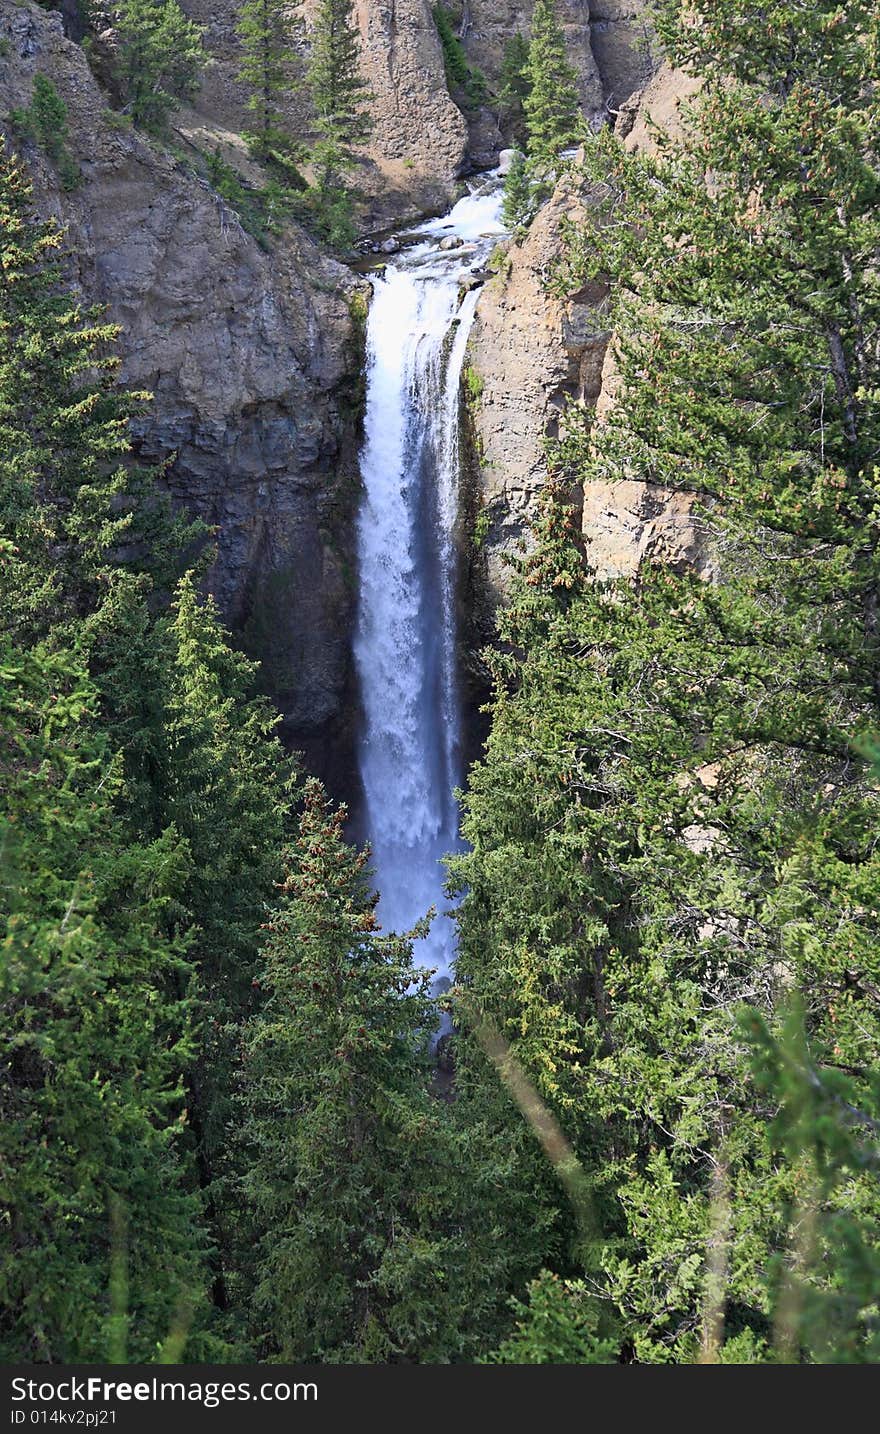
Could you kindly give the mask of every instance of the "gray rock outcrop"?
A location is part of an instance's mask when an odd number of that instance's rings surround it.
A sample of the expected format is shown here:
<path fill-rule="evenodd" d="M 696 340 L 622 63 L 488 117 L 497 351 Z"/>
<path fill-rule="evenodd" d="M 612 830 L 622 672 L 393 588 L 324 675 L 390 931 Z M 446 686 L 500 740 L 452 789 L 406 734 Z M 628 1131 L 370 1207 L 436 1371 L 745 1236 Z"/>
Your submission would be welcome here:
<path fill-rule="evenodd" d="M 467 55 L 494 85 L 500 77 L 506 42 L 517 32 L 528 38 L 535 0 L 458 0 L 458 4 L 449 6 L 458 15 L 461 11 L 464 22 L 464 44 Z M 565 36 L 568 57 L 578 76 L 582 104 L 587 115 L 597 115 L 603 108 L 603 85 L 592 47 L 592 26 L 590 8 L 583 0 L 557 0 L 557 11 Z"/>
<path fill-rule="evenodd" d="M 354 12 L 362 35 L 362 70 L 369 89 L 373 126 L 353 179 L 363 198 L 359 217 L 364 230 L 376 230 L 443 207 L 453 199 L 456 179 L 468 166 L 468 125 L 446 88 L 442 51 L 429 0 L 355 0 Z M 180 0 L 186 13 L 205 27 L 204 40 L 212 59 L 195 102 L 195 114 L 206 123 L 237 133 L 248 128 L 247 93 L 237 76 L 241 65 L 240 47 L 235 31 L 238 9 L 237 0 Z M 294 137 L 307 137 L 312 126 L 307 96 L 301 88 L 282 107 L 284 119 Z M 308 29 L 319 0 L 305 0 L 300 11 L 304 24 L 299 49 L 306 54 Z"/>
<path fill-rule="evenodd" d="M 613 111 L 647 84 L 659 63 L 659 50 L 649 22 L 649 6 L 645 0 L 589 0 L 591 48 L 602 82 L 604 99 Z"/>

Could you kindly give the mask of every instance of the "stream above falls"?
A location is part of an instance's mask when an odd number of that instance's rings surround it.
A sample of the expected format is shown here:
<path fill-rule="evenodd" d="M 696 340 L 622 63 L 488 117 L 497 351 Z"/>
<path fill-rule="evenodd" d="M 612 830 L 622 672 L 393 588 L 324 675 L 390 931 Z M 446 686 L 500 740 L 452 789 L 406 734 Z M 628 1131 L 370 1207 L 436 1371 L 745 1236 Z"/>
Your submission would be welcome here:
<path fill-rule="evenodd" d="M 505 232 L 501 219 L 502 180 L 490 174 L 445 214 L 401 234 L 401 249 L 374 277 L 366 340 L 366 400 L 361 467 L 363 495 L 358 524 L 359 599 L 354 651 L 363 712 L 357 760 L 364 791 L 364 833 L 372 848 L 381 924 L 385 930 L 406 931 L 433 906 L 438 912 L 428 936 L 416 946 L 416 962 L 449 978 L 455 955 L 455 925 L 447 914 L 442 857 L 460 846 L 455 786 L 462 784 L 462 717 L 457 668 L 456 598 L 458 579 L 457 531 L 460 503 L 460 380 L 481 278 L 493 246 Z"/>

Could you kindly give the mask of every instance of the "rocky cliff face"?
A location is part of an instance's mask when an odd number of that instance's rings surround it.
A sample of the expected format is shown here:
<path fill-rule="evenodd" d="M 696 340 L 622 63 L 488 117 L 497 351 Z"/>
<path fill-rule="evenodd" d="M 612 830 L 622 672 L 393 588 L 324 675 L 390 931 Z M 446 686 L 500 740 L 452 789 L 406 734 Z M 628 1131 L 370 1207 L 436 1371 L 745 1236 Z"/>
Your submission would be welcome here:
<path fill-rule="evenodd" d="M 659 50 L 649 22 L 649 4 L 644 0 L 589 0 L 591 47 L 602 82 L 605 101 L 613 112 L 634 93 L 646 86 L 659 63 Z"/>
<path fill-rule="evenodd" d="M 582 530 L 590 562 L 601 577 L 633 577 L 644 560 L 653 558 L 711 573 L 711 566 L 691 514 L 692 502 L 688 495 L 641 482 L 626 480 L 610 484 L 594 482 L 583 486 Z M 627 149 L 650 153 L 656 149 L 654 125 L 674 135 L 679 124 L 679 106 L 695 92 L 695 82 L 664 64 L 644 89 L 634 95 L 621 107 L 616 127 Z M 595 422 L 600 423 L 613 404 L 618 383 L 613 340 L 606 350 L 595 408 Z"/>
<path fill-rule="evenodd" d="M 442 52 L 429 0 L 355 0 L 354 11 L 362 36 L 362 67 L 371 94 L 370 109 L 375 123 L 363 151 L 355 181 L 364 198 L 361 219 L 365 229 L 377 229 L 443 206 L 452 199 L 456 179 L 468 166 L 468 125 L 446 89 Z M 247 94 L 237 77 L 241 60 L 235 31 L 239 0 L 180 0 L 186 13 L 205 27 L 204 42 L 212 58 L 194 107 L 197 121 L 235 134 L 248 129 Z M 310 120 L 308 105 L 302 94 L 293 94 L 284 114 L 293 135 L 308 133 Z M 307 30 L 319 0 L 303 0 L 300 13 Z"/>
<path fill-rule="evenodd" d="M 373 131 L 362 152 L 356 182 L 364 198 L 360 218 L 365 230 L 376 230 L 446 206 L 453 200 L 456 180 L 470 169 L 491 166 L 503 142 L 490 107 L 464 115 L 448 94 L 441 47 L 433 17 L 433 0 L 352 0 L 363 43 L 362 65 L 372 98 Z M 648 78 L 652 65 L 643 12 L 646 0 L 557 0 L 570 58 L 578 74 L 586 116 L 596 118 L 608 102 L 615 107 Z M 232 136 L 247 128 L 246 92 L 237 78 L 241 57 L 235 31 L 239 0 L 180 0 L 186 13 L 205 27 L 205 43 L 213 59 L 195 106 L 195 124 Z M 470 60 L 482 70 L 491 86 L 498 86 L 505 42 L 517 31 L 528 35 L 534 0 L 444 0 Z M 294 135 L 309 131 L 309 111 L 302 96 L 292 96 L 285 115 Z M 307 28 L 319 0 L 303 0 L 301 12 Z M 193 118 L 185 114 L 181 122 L 186 133 L 194 129 Z"/>
<path fill-rule="evenodd" d="M 442 51 L 428 0 L 356 0 L 356 11 L 363 38 L 363 66 L 373 99 L 370 106 L 375 119 L 366 154 L 377 175 L 370 185 L 372 223 L 390 222 L 415 210 L 442 207 L 452 196 L 455 179 L 468 167 L 468 127 L 461 112 L 449 96 L 445 80 Z"/>
<path fill-rule="evenodd" d="M 599 287 L 563 302 L 547 291 L 551 267 L 561 248 L 560 227 L 562 219 L 584 213 L 584 202 L 565 181 L 538 215 L 522 245 L 511 244 L 501 255 L 497 273 L 481 293 L 469 348 L 469 402 L 482 510 L 483 551 L 490 602 L 497 602 L 504 592 L 510 575 L 504 559 L 526 536 L 546 474 L 545 442 L 557 436 L 561 412 L 571 399 L 593 407 L 599 396 L 608 337 L 602 320 L 606 297 Z"/>
<path fill-rule="evenodd" d="M 564 178 L 521 244 L 509 244 L 501 256 L 497 273 L 481 294 L 470 345 L 470 423 L 480 502 L 484 511 L 483 576 L 475 585 L 490 607 L 502 599 L 510 577 L 504 558 L 526 536 L 546 474 L 545 442 L 557 436 L 562 409 L 573 398 L 601 419 L 614 400 L 615 376 L 613 345 L 605 324 L 607 296 L 598 285 L 561 302 L 546 291 L 547 280 L 561 247 L 561 220 L 567 216 L 589 225 L 590 198 Z M 631 575 L 648 555 L 694 564 L 701 562 L 687 500 L 683 496 L 631 481 L 618 484 L 591 484 L 573 496 L 582 510 L 583 532 L 590 560 L 602 576 Z M 631 97 L 621 110 L 617 126 L 629 148 L 647 148 L 653 143 L 648 118 L 673 130 L 679 105 L 694 89 L 688 78 L 663 66 L 643 91 Z"/>
<path fill-rule="evenodd" d="M 357 491 L 351 456 L 360 355 L 351 313 L 355 284 L 348 271 L 324 257 L 302 233 L 292 229 L 269 253 L 242 229 L 232 211 L 178 160 L 131 131 L 110 113 L 80 48 L 63 38 L 60 15 L 31 4 L 0 0 L 0 122 L 9 133 L 8 110 L 29 104 L 35 72 L 49 76 L 68 107 L 72 153 L 82 173 L 79 188 L 65 194 L 46 159 L 31 145 L 24 146 L 40 209 L 68 227 L 70 274 L 87 300 L 105 304 L 122 329 L 123 382 L 156 394 L 137 441 L 146 459 L 174 454 L 167 480 L 174 495 L 217 528 L 217 557 L 209 580 L 225 614 L 261 658 L 292 742 L 308 747 L 318 766 L 332 747 L 338 755 L 351 709 L 349 641 L 353 609 L 352 520 Z"/>
<path fill-rule="evenodd" d="M 517 32 L 528 38 L 535 0 L 459 0 L 458 4 L 449 7 L 458 17 L 466 53 L 493 85 L 499 80 L 506 42 Z M 565 34 L 568 56 L 578 75 L 583 106 L 588 116 L 598 114 L 603 106 L 603 84 L 593 51 L 590 9 L 584 0 L 558 0 L 557 11 Z"/>
<path fill-rule="evenodd" d="M 658 63 L 646 15 L 646 0 L 557 0 L 557 10 L 566 38 L 569 59 L 578 73 L 583 104 L 587 116 L 599 115 L 608 103 L 615 108 L 647 81 Z M 506 41 L 516 32 L 528 37 L 534 0 L 459 0 L 450 6 L 459 16 L 467 53 L 493 83 L 499 78 Z"/>

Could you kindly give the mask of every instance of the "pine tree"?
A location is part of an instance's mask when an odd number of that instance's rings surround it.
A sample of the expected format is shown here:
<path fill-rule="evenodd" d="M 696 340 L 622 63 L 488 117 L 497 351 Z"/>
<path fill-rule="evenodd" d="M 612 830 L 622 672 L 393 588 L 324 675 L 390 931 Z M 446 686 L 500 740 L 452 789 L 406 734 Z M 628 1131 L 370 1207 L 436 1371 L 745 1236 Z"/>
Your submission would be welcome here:
<path fill-rule="evenodd" d="M 817 1059 L 806 1036 L 803 1003 L 797 998 L 782 1010 L 778 1029 L 773 1032 L 755 1009 L 743 1011 L 741 1027 L 749 1046 L 752 1069 L 758 1089 L 771 1099 L 775 1112 L 768 1136 L 779 1161 L 789 1164 L 794 1198 L 790 1207 L 785 1254 L 778 1254 L 769 1273 L 775 1285 L 774 1361 L 795 1364 L 805 1349 L 821 1363 L 876 1363 L 880 1352 L 880 1324 L 876 1303 L 880 1280 L 880 1252 L 871 1215 L 852 1197 L 860 1172 L 870 1172 L 874 1181 L 880 1171 L 878 1140 L 878 1081 L 869 1084 Z"/>
<path fill-rule="evenodd" d="M 502 209 L 502 221 L 513 234 L 525 230 L 534 214 L 537 200 L 536 187 L 530 177 L 529 167 L 524 155 L 517 153 L 514 157 L 505 180 Z"/>
<path fill-rule="evenodd" d="M 61 282 L 61 235 L 33 217 L 27 183 L 16 165 L 3 165 L 0 178 L 0 609 L 9 691 L 0 759 L 6 767 L 15 871 L 4 1021 L 13 1053 L 21 1046 L 24 1075 L 11 1068 L 11 1129 L 16 1140 L 25 1128 L 47 1155 L 3 1164 L 15 1203 L 58 1212 L 42 1246 L 37 1225 L 22 1213 L 16 1259 L 35 1296 L 6 1321 L 11 1353 L 104 1359 L 114 1324 L 107 1310 L 112 1208 L 129 1227 L 131 1342 L 135 1357 L 148 1358 L 186 1305 L 198 1319 L 212 1246 L 215 1301 L 224 1302 L 225 1230 L 236 1215 L 224 1202 L 223 1137 L 235 1025 L 249 1013 L 260 919 L 276 878 L 287 807 L 288 764 L 274 736 L 275 715 L 250 693 L 254 665 L 233 654 L 212 604 L 199 601 L 192 577 L 181 581 L 169 612 L 167 594 L 201 530 L 171 516 L 150 475 L 128 465 L 128 418 L 142 403 L 114 387 L 116 327 L 80 310 Z M 23 1284 L 4 1266 L 4 1297 L 21 1304 Z M 72 993 L 62 1011 L 54 1001 L 55 982 Z M 66 1248 L 82 1270 L 65 1279 Z M 35 1269 L 58 1286 L 51 1302 Z M 75 1161 L 83 1161 L 80 1208 Z"/>
<path fill-rule="evenodd" d="M 435 1022 L 429 998 L 430 974 L 412 967 L 412 938 L 378 933 L 364 856 L 344 840 L 345 811 L 332 809 L 315 781 L 307 785 L 298 837 L 289 854 L 281 902 L 269 918 L 260 985 L 264 1003 L 246 1030 L 243 1054 L 243 1182 L 259 1239 L 253 1311 L 258 1344 L 272 1358 L 342 1362 L 433 1361 L 472 1356 L 487 1332 L 503 1328 L 504 1281 L 521 1260 L 498 1246 L 496 1216 L 506 1158 L 480 1128 L 453 1127 L 449 1108 L 428 1093 L 428 1038 Z"/>
<path fill-rule="evenodd" d="M 433 6 L 432 12 L 442 49 L 445 75 L 448 87 L 456 100 L 465 110 L 474 110 L 487 101 L 490 95 L 484 74 L 469 62 L 461 39 L 454 29 L 450 13 L 442 3 Z"/>
<path fill-rule="evenodd" d="M 118 30 L 120 50 L 119 73 L 125 96 L 125 110 L 137 125 L 161 135 L 167 127 L 169 116 L 182 100 L 191 100 L 197 92 L 206 58 L 201 39 L 202 28 L 188 19 L 175 0 L 120 0 Z"/>
<path fill-rule="evenodd" d="M 532 17 L 527 66 L 525 71 L 529 92 L 523 99 L 527 131 L 527 148 L 534 174 L 545 179 L 557 168 L 561 152 L 576 142 L 581 128 L 581 109 L 575 72 L 567 57 L 564 37 L 559 23 L 554 0 L 536 0 Z"/>
<path fill-rule="evenodd" d="M 22 653 L 0 637 L 0 769 L 4 794 L 0 992 L 3 1034 L 0 1202 L 6 1213 L 0 1257 L 0 1348 L 5 1361 L 102 1361 L 126 1351 L 133 1360 L 149 1360 L 181 1319 L 193 1337 L 205 1321 L 206 1243 L 187 1147 L 181 1080 L 192 1053 L 190 975 L 185 938 L 171 934 L 169 918 L 186 878 L 190 859 L 185 844 L 171 831 L 153 843 L 132 842 L 115 807 L 122 790 L 121 763 L 100 727 L 98 695 L 78 653 L 45 643 Z M 115 1262 L 129 1287 L 124 1307 L 114 1301 L 111 1276 Z M 128 1230 L 113 1230 L 116 1209 Z M 211 1350 L 194 1337 L 192 1350 Z"/>
<path fill-rule="evenodd" d="M 367 86 L 360 71 L 360 36 L 351 16 L 351 0 L 322 0 L 315 14 L 311 35 L 311 56 L 308 74 L 317 125 L 318 138 L 314 148 L 314 162 L 321 194 L 332 195 L 340 188 L 341 175 L 354 164 L 354 147 L 370 133 L 370 117 L 364 107 L 367 100 Z"/>
<path fill-rule="evenodd" d="M 877 114 L 871 79 L 879 22 L 869 6 L 819 6 L 808 18 L 783 0 L 759 18 L 750 0 L 663 7 L 664 40 L 672 61 L 695 69 L 703 83 L 679 143 L 665 142 L 657 159 L 631 156 L 609 135 L 587 146 L 587 171 L 600 214 L 574 239 L 567 288 L 612 276 L 619 389 L 613 410 L 593 432 L 573 411 L 555 463 L 560 473 L 495 657 L 494 723 L 486 758 L 472 773 L 464 828 L 473 850 L 455 864 L 463 888 L 461 1068 L 477 1083 L 481 1066 L 466 1025 L 469 1006 L 488 1011 L 561 1120 L 590 1176 L 606 1239 L 604 1281 L 640 1360 L 697 1359 L 716 1198 L 708 1171 L 723 1168 L 729 1214 L 720 1361 L 771 1359 L 780 1298 L 766 1271 L 788 1261 L 788 1209 L 802 1177 L 766 1137 L 774 1103 L 754 1084 L 735 1017 L 743 1003 L 775 1031 L 777 1006 L 793 988 L 803 991 L 809 1048 L 822 1085 L 844 1072 L 851 1106 L 871 1113 L 876 1040 L 878 865 L 873 843 L 878 813 L 874 778 L 855 750 L 878 721 L 876 595 L 880 574 L 872 530 L 876 509 L 877 357 L 864 340 L 877 327 Z M 691 494 L 700 546 L 716 582 L 656 558 L 632 582 L 594 582 L 562 497 L 578 481 L 614 485 L 622 476 L 654 494 Z M 824 1193 L 824 1217 L 842 1231 L 851 1211 L 866 1238 L 877 1215 L 876 1184 L 854 1155 Z M 849 1311 L 851 1339 L 834 1332 L 835 1357 L 871 1358 L 872 1322 Z M 834 1304 L 844 1278 L 834 1260 L 810 1265 L 817 1296 Z M 816 1321 L 802 1327 L 797 1359 L 828 1357 Z M 859 1298 L 877 1298 L 869 1260 Z"/>
<path fill-rule="evenodd" d="M 289 163 L 296 149 L 283 124 L 281 106 L 298 88 L 299 57 L 294 42 L 301 22 L 297 12 L 302 0 L 246 0 L 240 10 L 236 30 L 242 48 L 242 62 L 238 78 L 249 90 L 247 106 L 257 122 L 249 139 L 252 150 L 263 159 L 275 159 L 284 164 Z"/>
<path fill-rule="evenodd" d="M 3 626 L 23 638 L 43 634 L 49 626 L 86 609 L 98 597 L 99 573 L 113 544 L 120 541 L 132 523 L 123 498 L 129 483 L 117 464 L 126 448 L 125 421 L 134 404 L 115 394 L 111 378 L 119 362 L 107 347 L 118 331 L 94 314 L 85 314 L 59 286 L 62 235 L 55 226 L 38 224 L 33 213 L 30 188 L 19 165 L 9 161 L 0 167 L 0 250 L 3 278 L 0 294 L 0 492 L 5 530 L 13 544 L 8 555 L 14 576 L 4 590 Z"/>
<path fill-rule="evenodd" d="M 68 149 L 69 133 L 67 118 L 67 106 L 47 76 L 37 73 L 34 77 L 32 101 L 28 107 L 11 111 L 10 120 L 18 133 L 37 142 L 55 167 L 63 188 L 68 191 L 76 188 L 80 182 L 81 174 Z"/>
<path fill-rule="evenodd" d="M 280 855 L 285 835 L 292 767 L 275 736 L 279 719 L 266 700 L 254 695 L 255 665 L 232 649 L 213 601 L 200 599 L 191 574 L 179 582 L 156 649 L 160 668 L 155 678 L 163 699 L 160 763 L 151 783 L 153 810 L 147 830 L 175 829 L 186 840 L 193 862 L 180 902 L 195 933 L 189 951 L 199 979 L 196 990 L 200 1052 L 190 1074 L 191 1115 L 197 1128 L 199 1167 L 206 1187 L 210 1188 L 228 1168 L 225 1130 L 232 1082 L 233 1054 L 239 1026 L 251 1011 L 261 920 L 280 874 Z M 218 1190 L 213 1190 L 214 1216 L 221 1225 L 233 1219 Z M 220 1255 L 225 1254 L 231 1240 L 220 1240 Z"/>
<path fill-rule="evenodd" d="M 528 1305 L 518 1300 L 514 1304 L 517 1321 L 516 1328 L 492 1357 L 491 1362 L 502 1364 L 616 1364 L 618 1351 L 614 1341 L 600 1335 L 596 1303 L 584 1281 L 563 1281 L 550 1272 L 546 1271 L 528 1287 Z"/>
<path fill-rule="evenodd" d="M 201 538 L 200 526 L 173 516 L 153 474 L 130 463 L 128 423 L 143 407 L 148 394 L 119 390 L 115 381 L 120 360 L 112 347 L 119 331 L 100 310 L 83 310 L 62 283 L 63 235 L 56 226 L 37 222 L 29 184 L 16 161 L 0 162 L 0 260 L 3 266 L 0 312 L 0 523 L 10 543 L 0 621 L 24 645 L 45 636 L 51 630 L 80 629 L 84 621 L 102 629 L 108 641 L 111 610 L 122 612 L 144 599 L 152 584 L 162 587 L 178 572 L 179 550 Z"/>
<path fill-rule="evenodd" d="M 519 30 L 505 42 L 502 62 L 497 103 L 499 124 L 521 142 L 526 139 L 524 103 L 531 91 L 531 81 L 529 73 L 529 43 Z"/>

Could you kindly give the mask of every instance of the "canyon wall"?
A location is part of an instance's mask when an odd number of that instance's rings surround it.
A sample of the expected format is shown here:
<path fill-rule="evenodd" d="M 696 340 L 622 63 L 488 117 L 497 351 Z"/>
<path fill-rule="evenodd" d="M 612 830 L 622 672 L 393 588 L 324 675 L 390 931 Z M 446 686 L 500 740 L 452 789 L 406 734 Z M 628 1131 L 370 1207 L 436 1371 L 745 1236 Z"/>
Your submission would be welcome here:
<path fill-rule="evenodd" d="M 166 479 L 173 496 L 216 528 L 217 556 L 209 579 L 226 619 L 242 632 L 246 647 L 265 661 L 265 678 L 283 713 L 288 740 L 307 749 L 319 769 L 345 749 L 351 713 L 350 635 L 355 595 L 352 533 L 358 483 L 354 458 L 361 356 L 353 313 L 359 283 L 293 227 L 269 250 L 243 230 L 234 212 L 179 159 L 137 134 L 109 108 L 80 47 L 64 38 L 60 14 L 14 0 L 0 0 L 0 125 L 10 134 L 9 111 L 29 104 L 35 72 L 49 76 L 68 107 L 71 152 L 82 174 L 78 188 L 65 192 L 46 158 L 34 144 L 15 142 L 27 159 L 39 210 L 67 227 L 67 270 L 86 302 L 107 305 L 110 317 L 121 325 L 122 382 L 154 392 L 154 401 L 136 436 L 137 449 L 147 461 L 173 455 Z"/>
<path fill-rule="evenodd" d="M 569 59 L 578 74 L 582 101 L 587 116 L 598 116 L 609 103 L 614 108 L 647 82 L 659 62 L 648 22 L 646 0 L 566 0 L 557 0 L 557 11 L 565 36 Z M 527 39 L 535 0 L 449 0 L 449 7 L 458 18 L 467 54 L 493 84 L 499 79 L 506 41 L 517 31 Z"/>
<path fill-rule="evenodd" d="M 505 560 L 526 537 L 546 474 L 545 441 L 556 437 L 564 406 L 572 399 L 594 407 L 599 397 L 608 338 L 603 319 L 606 296 L 599 286 L 564 301 L 547 291 L 551 269 L 561 250 L 560 224 L 563 218 L 585 217 L 585 202 L 571 183 L 563 179 L 550 202 L 540 210 L 523 242 L 502 246 L 496 259 L 497 271 L 481 292 L 469 347 L 469 385 L 467 394 L 476 463 L 479 471 L 482 547 L 491 605 L 500 600 L 508 584 L 509 570 Z"/>
<path fill-rule="evenodd" d="M 502 245 L 496 255 L 496 273 L 481 293 L 469 350 L 469 426 L 481 518 L 476 529 L 482 536 L 481 568 L 473 583 L 476 603 L 483 605 L 483 626 L 509 586 L 510 569 L 505 559 L 525 541 L 546 476 L 545 443 L 557 437 L 563 409 L 573 399 L 601 420 L 613 401 L 615 384 L 613 345 L 607 326 L 607 294 L 598 283 L 563 300 L 547 290 L 554 262 L 561 254 L 563 218 L 590 226 L 590 193 L 572 177 L 564 177 L 522 241 Z M 646 557 L 663 555 L 667 560 L 699 564 L 697 539 L 687 497 L 637 482 L 592 483 L 572 495 L 580 511 L 586 551 L 600 576 L 631 576 Z M 629 149 L 648 149 L 653 143 L 649 119 L 674 132 L 679 103 L 694 91 L 692 81 L 664 65 L 641 92 L 632 95 L 621 108 L 616 127 Z"/>
<path fill-rule="evenodd" d="M 362 70 L 369 89 L 374 129 L 361 151 L 354 180 L 362 196 L 359 219 L 364 231 L 375 231 L 448 206 L 454 198 L 457 179 L 472 170 L 492 165 L 503 142 L 491 101 L 479 110 L 462 112 L 448 93 L 442 49 L 433 17 L 433 0 L 352 0 L 363 43 Z M 615 107 L 648 78 L 653 62 L 644 14 L 646 0 L 557 0 L 570 60 L 577 72 L 585 115 L 595 123 L 609 104 Z M 180 0 L 186 13 L 205 27 L 204 40 L 212 58 L 192 113 L 185 110 L 176 122 L 183 133 L 218 143 L 237 164 L 243 153 L 237 136 L 249 126 L 245 90 L 239 81 L 240 51 L 235 32 L 238 0 Z M 516 31 L 528 36 L 534 0 L 445 0 L 453 27 L 460 34 L 468 60 L 483 71 L 491 90 L 498 88 L 505 44 Z M 294 93 L 283 109 L 292 134 L 308 133 L 310 117 L 304 94 Z M 291 9 L 306 21 L 299 47 L 305 54 L 307 30 L 319 0 L 307 0 Z"/>
<path fill-rule="evenodd" d="M 173 496 L 215 527 L 217 555 L 209 579 L 225 616 L 263 666 L 266 683 L 283 714 L 286 736 L 324 776 L 335 770 L 344 786 L 357 705 L 349 652 L 356 595 L 354 519 L 359 499 L 357 436 L 362 390 L 363 285 L 292 224 L 280 239 L 259 241 L 243 229 L 235 213 L 199 176 L 196 153 L 220 148 L 245 176 L 261 182 L 240 135 L 249 123 L 239 69 L 235 0 L 183 0 L 186 11 L 203 25 L 211 58 L 197 102 L 174 117 L 176 148 L 149 141 L 112 110 L 80 47 L 64 37 L 61 13 L 16 0 L 0 0 L 0 124 L 29 162 L 40 212 L 55 215 L 68 231 L 68 274 L 87 302 L 103 303 L 121 327 L 122 382 L 156 394 L 134 437 L 146 461 L 170 458 L 166 479 Z M 493 603 L 507 581 L 501 557 L 524 535 L 544 473 L 543 439 L 555 433 L 565 401 L 601 405 L 607 336 L 603 326 L 604 296 L 598 289 L 563 301 L 549 296 L 544 283 L 558 248 L 560 219 L 588 201 L 562 185 L 522 245 L 511 245 L 480 300 L 469 371 L 474 452 L 479 453 L 482 553 Z M 376 125 L 355 178 L 365 191 L 362 223 L 372 229 L 451 201 L 459 174 L 490 160 L 499 138 L 486 111 L 467 121 L 447 93 L 440 45 L 428 0 L 356 0 Z M 641 21 L 638 0 L 599 9 L 577 0 L 559 2 L 587 113 L 593 115 L 634 78 L 630 40 Z M 82 178 L 67 192 L 39 147 L 12 134 L 10 110 L 28 105 L 37 71 L 50 77 L 68 108 L 71 150 Z M 469 56 L 496 84 L 507 38 L 530 24 L 532 0 L 449 0 Z M 622 495 L 586 494 L 584 518 L 596 551 L 620 517 Z M 645 122 L 631 102 L 621 116 L 637 142 Z M 293 127 L 309 124 L 296 101 L 289 116 Z M 620 520 L 644 534 L 644 514 Z M 76 16 L 68 4 L 63 23 L 76 34 Z M 631 551 L 632 535 L 611 543 Z"/>
<path fill-rule="evenodd" d="M 517 32 L 528 39 L 534 0 L 458 0 L 447 6 L 457 18 L 466 52 L 470 60 L 481 69 L 491 85 L 498 85 L 506 43 Z M 557 0 L 557 12 L 565 35 L 568 57 L 578 76 L 581 98 L 587 116 L 597 115 L 603 108 L 603 85 L 592 47 L 592 26 L 589 8 L 584 0 Z"/>
<path fill-rule="evenodd" d="M 361 152 L 354 181 L 362 195 L 360 221 L 365 230 L 374 230 L 445 206 L 453 197 L 456 178 L 468 168 L 468 129 L 465 119 L 447 92 L 441 48 L 429 0 L 355 0 L 354 11 L 362 36 L 362 69 L 369 91 L 373 129 Z M 246 91 L 238 79 L 240 48 L 234 29 L 240 7 L 237 0 L 180 0 L 185 13 L 204 26 L 204 42 L 212 58 L 191 115 L 183 111 L 179 121 L 183 128 L 201 127 L 206 135 L 215 132 L 221 143 L 229 143 L 249 125 Z M 293 136 L 307 134 L 311 123 L 307 97 L 299 89 L 280 108 Z M 307 30 L 319 0 L 304 0 L 290 9 L 304 22 L 299 47 L 305 56 Z"/>

